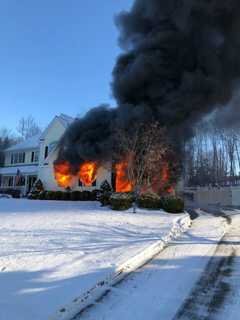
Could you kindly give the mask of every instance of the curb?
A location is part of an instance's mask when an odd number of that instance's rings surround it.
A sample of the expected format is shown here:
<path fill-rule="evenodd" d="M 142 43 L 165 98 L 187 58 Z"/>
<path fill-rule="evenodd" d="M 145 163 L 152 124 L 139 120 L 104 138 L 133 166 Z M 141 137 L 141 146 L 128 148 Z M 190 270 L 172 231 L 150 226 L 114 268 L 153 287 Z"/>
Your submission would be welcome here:
<path fill-rule="evenodd" d="M 128 261 L 117 267 L 115 271 L 101 281 L 99 281 L 96 285 L 86 292 L 74 300 L 69 304 L 57 311 L 55 315 L 49 318 L 49 320 L 71 320 L 86 309 L 96 303 L 96 302 L 110 291 L 112 287 L 121 281 L 125 278 L 131 273 L 143 266 L 150 261 L 164 249 L 168 245 L 170 241 L 179 237 L 182 233 L 186 232 L 191 225 L 192 221 L 188 213 L 186 213 L 180 218 L 176 219 L 170 231 L 164 236 L 159 240 L 151 245 L 135 256 L 129 259 Z"/>

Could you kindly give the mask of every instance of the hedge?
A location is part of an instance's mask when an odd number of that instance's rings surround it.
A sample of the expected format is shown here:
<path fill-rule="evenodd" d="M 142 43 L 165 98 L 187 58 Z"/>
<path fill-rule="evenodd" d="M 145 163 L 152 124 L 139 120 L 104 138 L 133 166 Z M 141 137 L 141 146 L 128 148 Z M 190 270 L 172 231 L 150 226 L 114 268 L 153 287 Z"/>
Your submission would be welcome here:
<path fill-rule="evenodd" d="M 184 203 L 183 199 L 179 198 L 169 197 L 170 198 L 166 198 L 162 199 L 162 206 L 165 211 L 171 213 L 182 213 L 184 210 Z"/>
<path fill-rule="evenodd" d="M 123 210 L 127 210 L 132 207 L 133 201 L 134 201 L 133 197 L 131 193 L 113 193 L 110 197 L 110 206 L 112 210 L 119 210 L 119 211 Z"/>
<path fill-rule="evenodd" d="M 0 189 L 0 194 L 4 194 L 12 196 L 14 198 L 20 198 L 21 194 L 21 190 L 20 190 L 9 188 L 5 189 Z"/>
<path fill-rule="evenodd" d="M 43 191 L 39 193 L 35 193 L 29 194 L 28 198 L 32 200 L 55 200 L 74 201 L 95 201 L 97 200 L 99 191 L 97 190 L 93 190 L 95 191 L 75 191 L 71 192 L 53 191 Z"/>
<path fill-rule="evenodd" d="M 149 192 L 142 195 L 137 199 L 137 203 L 139 207 L 139 208 L 150 209 L 161 209 L 162 207 L 162 203 L 161 199 L 158 195 L 154 193 Z"/>

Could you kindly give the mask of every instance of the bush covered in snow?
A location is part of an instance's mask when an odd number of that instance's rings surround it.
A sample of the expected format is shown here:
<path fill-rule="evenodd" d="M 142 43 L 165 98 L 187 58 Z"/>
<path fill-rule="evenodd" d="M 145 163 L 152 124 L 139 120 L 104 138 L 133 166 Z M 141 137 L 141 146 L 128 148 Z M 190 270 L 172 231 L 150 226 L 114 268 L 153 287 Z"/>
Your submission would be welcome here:
<path fill-rule="evenodd" d="M 152 192 L 148 192 L 148 193 L 143 194 L 139 197 L 137 201 L 138 205 L 140 208 L 151 209 L 161 209 L 162 207 L 162 203 L 161 199 L 157 194 Z"/>
<path fill-rule="evenodd" d="M 0 199 L 4 198 L 7 199 L 11 199 L 12 197 L 12 196 L 8 194 L 4 194 L 0 193 Z"/>
<path fill-rule="evenodd" d="M 130 193 L 113 193 L 110 197 L 110 205 L 112 210 L 126 210 L 130 208 L 131 208 L 132 205 L 134 200 L 133 197 L 134 196 Z"/>
<path fill-rule="evenodd" d="M 21 194 L 21 190 L 11 189 L 13 188 L 8 188 L 6 189 L 0 189 L 0 194 L 2 195 L 6 195 L 6 196 L 8 195 L 14 198 L 20 198 Z"/>
<path fill-rule="evenodd" d="M 162 200 L 162 206 L 165 211 L 171 213 L 182 213 L 184 210 L 184 201 L 180 198 L 171 197 L 167 197 L 163 199 Z"/>

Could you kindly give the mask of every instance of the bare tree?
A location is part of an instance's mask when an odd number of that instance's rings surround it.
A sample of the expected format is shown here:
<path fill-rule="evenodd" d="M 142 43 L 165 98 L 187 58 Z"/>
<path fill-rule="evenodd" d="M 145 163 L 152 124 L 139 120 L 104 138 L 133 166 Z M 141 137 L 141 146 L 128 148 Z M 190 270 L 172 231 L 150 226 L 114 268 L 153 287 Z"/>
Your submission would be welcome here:
<path fill-rule="evenodd" d="M 117 152 L 117 159 L 126 162 L 126 177 L 131 183 L 136 199 L 138 198 L 142 190 L 148 191 L 149 190 L 158 192 L 164 192 L 169 188 L 173 181 L 173 179 L 176 181 L 178 177 L 177 175 L 178 162 L 175 157 L 173 160 L 173 154 L 172 149 L 166 138 L 167 136 L 165 130 L 157 123 L 149 125 L 139 125 L 135 128 L 131 128 L 131 132 L 122 129 L 117 132 L 118 147 Z M 172 174 L 174 171 L 174 178 L 173 178 Z"/>
<path fill-rule="evenodd" d="M 42 132 L 40 128 L 33 117 L 31 116 L 26 117 L 28 118 L 24 118 L 24 117 L 20 119 L 17 128 L 17 130 L 23 140 L 25 140 L 34 136 Z"/>

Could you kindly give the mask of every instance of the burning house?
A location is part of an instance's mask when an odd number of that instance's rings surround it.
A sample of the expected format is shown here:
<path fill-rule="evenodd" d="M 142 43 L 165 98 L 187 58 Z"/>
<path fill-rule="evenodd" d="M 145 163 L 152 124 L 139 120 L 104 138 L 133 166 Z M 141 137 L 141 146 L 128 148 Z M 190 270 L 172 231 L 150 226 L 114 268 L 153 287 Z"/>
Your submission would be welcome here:
<path fill-rule="evenodd" d="M 71 117 L 61 114 L 53 119 L 43 133 L 25 141 L 17 144 L 5 150 L 5 160 L 4 165 L 0 170 L 0 188 L 2 192 L 8 192 L 17 194 L 26 195 L 31 189 L 34 184 L 39 178 L 42 182 L 45 190 L 53 191 L 64 190 L 69 187 L 73 190 L 90 190 L 99 189 L 101 184 L 106 180 L 111 184 L 112 180 L 111 166 L 107 165 L 103 167 L 94 162 L 84 163 L 79 170 L 77 175 L 70 173 L 70 168 L 67 163 L 57 166 L 53 166 L 57 156 L 57 148 L 59 141 L 69 127 L 75 121 Z"/>
<path fill-rule="evenodd" d="M 129 135 L 134 135 L 133 129 L 143 124 L 147 127 L 157 122 L 161 126 L 166 128 L 166 138 L 170 141 L 171 151 L 153 179 L 152 184 L 160 180 L 168 180 L 169 176 L 175 175 L 175 183 L 179 177 L 180 172 L 175 172 L 173 164 L 183 160 L 183 144 L 194 135 L 194 126 L 208 115 L 224 108 L 232 112 L 228 104 L 235 90 L 238 90 L 240 67 L 239 43 L 240 5 L 238 0 L 221 1 L 217 0 L 206 1 L 198 0 L 135 0 L 130 12 L 123 12 L 115 19 L 120 31 L 119 42 L 123 52 L 118 58 L 113 71 L 112 91 L 118 106 L 114 108 L 104 105 L 95 108 L 88 112 L 85 117 L 77 120 L 67 129 L 60 141 L 55 164 L 56 175 L 62 181 L 71 182 L 72 176 L 77 177 L 84 183 L 81 172 L 91 172 L 90 182 L 96 174 L 96 168 L 113 161 L 113 155 L 121 142 L 116 137 L 116 127 Z M 130 191 L 134 182 L 125 179 L 129 164 L 129 154 L 118 152 L 118 161 L 115 167 L 117 191 Z"/>
<path fill-rule="evenodd" d="M 101 105 L 91 110 L 81 119 L 67 119 L 67 126 L 56 129 L 58 119 L 49 126 L 40 139 L 40 151 L 38 176 L 44 183 L 47 190 L 57 190 L 69 187 L 73 189 L 98 188 L 105 179 L 115 187 L 116 191 L 123 192 L 132 190 L 135 181 L 128 178 L 129 160 L 136 163 L 136 154 L 123 154 L 119 147 L 121 140 L 116 134 L 116 128 L 127 134 L 131 138 L 142 124 L 147 128 L 155 123 L 166 129 L 166 140 L 170 141 L 171 150 L 166 154 L 162 165 L 152 178 L 151 185 L 167 181 L 174 176 L 176 182 L 181 173 L 175 170 L 175 163 L 183 161 L 183 144 L 194 135 L 194 126 L 206 116 L 225 108 L 226 112 L 234 112 L 228 104 L 239 85 L 240 65 L 239 27 L 240 1 L 236 0 L 223 1 L 215 0 L 208 1 L 198 0 L 135 0 L 130 12 L 123 12 L 115 19 L 120 31 L 119 42 L 123 52 L 118 58 L 113 71 L 112 91 L 117 103 L 117 108 Z M 239 111 L 235 110 L 236 117 L 230 119 L 237 118 Z M 143 158 L 147 150 L 143 150 L 142 154 Z M 173 186 L 168 186 L 170 192 Z"/>

